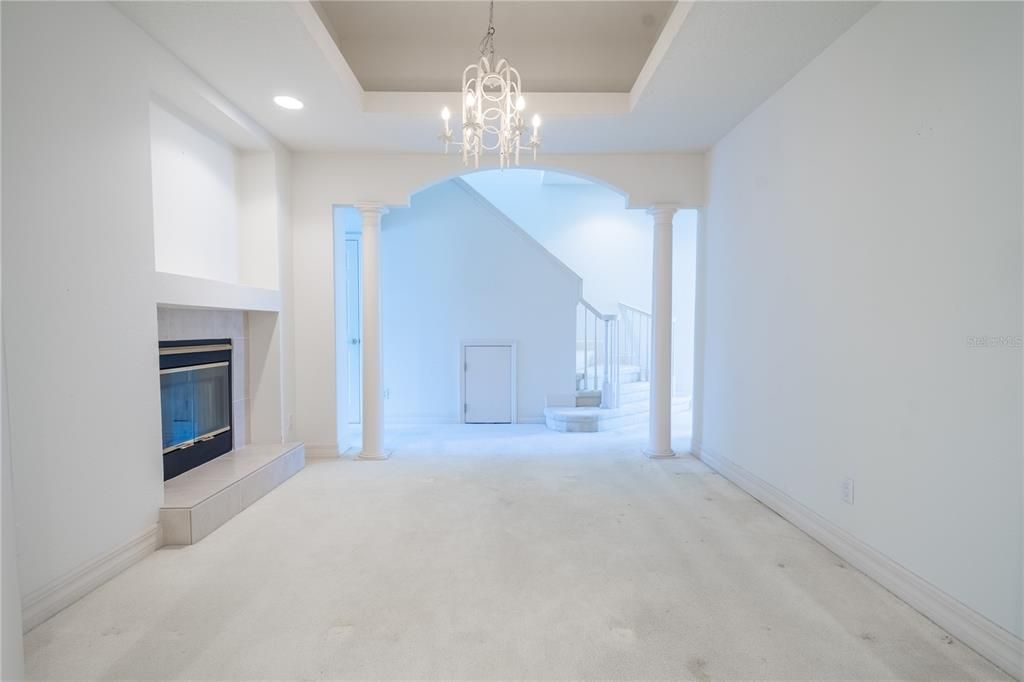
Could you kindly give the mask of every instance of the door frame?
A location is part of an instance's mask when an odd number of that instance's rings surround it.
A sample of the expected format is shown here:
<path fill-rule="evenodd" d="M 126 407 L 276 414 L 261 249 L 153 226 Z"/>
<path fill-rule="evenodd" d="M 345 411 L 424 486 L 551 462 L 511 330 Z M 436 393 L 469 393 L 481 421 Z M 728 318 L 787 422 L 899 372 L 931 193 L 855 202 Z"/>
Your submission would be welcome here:
<path fill-rule="evenodd" d="M 466 346 L 489 346 L 510 347 L 511 357 L 511 365 L 510 369 L 511 375 L 510 387 L 511 411 L 511 424 L 518 424 L 517 391 L 517 342 L 510 339 L 465 339 L 460 341 L 459 356 L 459 384 L 460 388 L 458 410 L 460 424 L 466 424 Z"/>

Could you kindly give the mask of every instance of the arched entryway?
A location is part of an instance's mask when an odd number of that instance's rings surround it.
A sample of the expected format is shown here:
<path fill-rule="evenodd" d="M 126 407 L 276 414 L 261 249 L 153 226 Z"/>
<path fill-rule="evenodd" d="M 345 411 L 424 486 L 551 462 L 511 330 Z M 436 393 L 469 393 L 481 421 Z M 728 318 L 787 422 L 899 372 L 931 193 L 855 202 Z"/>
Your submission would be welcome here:
<path fill-rule="evenodd" d="M 357 452 L 362 459 L 379 459 L 388 456 L 384 444 L 384 421 L 386 392 L 390 390 L 394 401 L 394 377 L 384 381 L 381 291 L 382 225 L 385 220 L 394 221 L 411 209 L 386 205 L 382 202 L 356 202 L 347 207 L 347 224 L 357 223 L 358 240 L 336 233 L 335 238 L 355 246 L 346 253 L 336 249 L 336 261 L 345 258 L 351 268 L 352 251 L 359 252 L 359 279 L 348 276 L 348 287 L 358 286 L 361 316 L 339 308 L 336 314 L 341 324 L 338 330 L 339 402 L 352 399 L 354 392 L 349 378 L 359 373 L 362 394 L 358 407 L 362 423 L 362 443 Z M 680 355 L 673 346 L 673 223 L 679 204 L 656 204 L 643 211 L 626 209 L 629 199 L 625 192 L 587 174 L 564 169 L 554 172 L 548 169 L 543 173 L 600 190 L 616 199 L 622 213 L 631 215 L 634 223 L 640 222 L 648 238 L 645 248 L 646 271 L 637 278 L 646 281 L 645 296 L 619 299 L 633 303 L 629 307 L 649 315 L 649 323 L 644 340 L 650 357 L 643 388 L 650 406 L 650 434 L 645 451 L 651 456 L 672 456 L 671 425 L 677 371 L 673 372 L 673 355 Z M 446 175 L 421 190 L 426 192 L 451 181 L 471 185 L 488 175 L 495 175 L 500 184 L 509 185 L 516 173 L 542 172 L 509 170 L 504 172 L 486 171 Z M 692 321 L 683 326 L 690 338 L 684 344 L 685 363 L 690 364 L 689 382 L 692 386 Z M 336 300 L 353 304 L 352 290 L 336 292 Z M 692 320 L 692 264 L 688 292 L 691 302 L 684 314 Z M 618 299 L 614 306 L 606 303 L 601 306 L 615 318 L 619 315 Z M 589 349 L 592 358 L 599 346 L 589 334 Z M 362 366 L 354 372 L 353 354 L 357 354 Z M 416 415 L 417 419 L 437 419 L 438 415 Z M 360 326 L 358 334 L 352 333 L 353 321 Z M 352 422 L 353 407 L 347 413 L 344 418 Z M 609 378 L 605 363 L 603 380 Z M 591 368 L 597 370 L 597 363 L 591 359 Z M 392 207 L 396 212 L 384 218 Z M 407 282 L 401 286 L 416 286 Z"/>

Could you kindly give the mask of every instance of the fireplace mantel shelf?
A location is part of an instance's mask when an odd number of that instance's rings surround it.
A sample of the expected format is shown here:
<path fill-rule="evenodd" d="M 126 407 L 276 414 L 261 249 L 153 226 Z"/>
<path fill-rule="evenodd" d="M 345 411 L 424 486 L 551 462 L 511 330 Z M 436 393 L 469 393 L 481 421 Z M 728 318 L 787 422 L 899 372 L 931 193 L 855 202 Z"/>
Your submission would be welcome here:
<path fill-rule="evenodd" d="M 155 273 L 156 304 L 160 305 L 182 307 L 270 312 L 279 312 L 281 307 L 281 294 L 279 290 L 259 288 L 159 271 Z"/>

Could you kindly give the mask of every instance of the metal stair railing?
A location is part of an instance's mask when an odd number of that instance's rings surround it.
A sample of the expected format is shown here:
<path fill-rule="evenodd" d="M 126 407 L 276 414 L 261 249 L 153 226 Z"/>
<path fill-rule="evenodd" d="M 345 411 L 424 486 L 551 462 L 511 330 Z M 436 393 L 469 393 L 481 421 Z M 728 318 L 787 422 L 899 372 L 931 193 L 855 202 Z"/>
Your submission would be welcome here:
<path fill-rule="evenodd" d="M 616 314 L 604 314 L 582 297 L 578 302 L 576 314 L 576 390 L 599 390 L 601 394 L 601 408 L 617 408 L 619 401 L 619 320 Z"/>
<path fill-rule="evenodd" d="M 620 363 L 638 368 L 639 374 L 638 381 L 649 381 L 651 364 L 651 345 L 652 317 L 650 313 L 620 302 L 621 322 L 621 350 Z"/>

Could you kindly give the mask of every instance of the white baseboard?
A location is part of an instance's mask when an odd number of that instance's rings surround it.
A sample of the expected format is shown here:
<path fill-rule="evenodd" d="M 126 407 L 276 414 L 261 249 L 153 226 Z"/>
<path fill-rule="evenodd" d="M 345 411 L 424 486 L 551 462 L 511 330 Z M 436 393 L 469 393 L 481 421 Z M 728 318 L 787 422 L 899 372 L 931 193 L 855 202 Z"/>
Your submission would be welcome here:
<path fill-rule="evenodd" d="M 442 417 L 392 417 L 383 420 L 383 427 L 421 426 L 440 425 L 454 425 L 462 423 L 457 419 Z M 516 422 L 519 424 L 540 424 L 544 423 L 544 416 L 534 416 L 532 417 L 519 417 Z"/>
<path fill-rule="evenodd" d="M 382 420 L 383 427 L 406 427 L 440 425 L 455 425 L 463 423 L 456 418 L 440 417 L 390 417 Z M 532 416 L 530 417 L 519 417 L 516 422 L 519 424 L 543 424 L 545 421 L 543 416 Z M 307 445 L 307 454 L 311 446 Z M 312 446 L 315 447 L 330 447 L 328 446 Z"/>
<path fill-rule="evenodd" d="M 1024 641 L 939 589 L 924 579 L 860 540 L 764 480 L 723 456 L 708 451 L 695 442 L 692 446 L 693 454 L 714 470 L 760 501 L 833 552 L 877 582 L 925 616 L 1009 674 L 1020 680 L 1024 674 Z"/>
<path fill-rule="evenodd" d="M 337 445 L 325 444 L 304 444 L 306 459 L 337 459 L 340 455 L 339 449 Z"/>
<path fill-rule="evenodd" d="M 81 567 L 61 577 L 23 597 L 22 604 L 23 631 L 27 632 L 70 605 L 157 549 L 161 545 L 160 524 L 154 524 L 138 536 Z"/>

